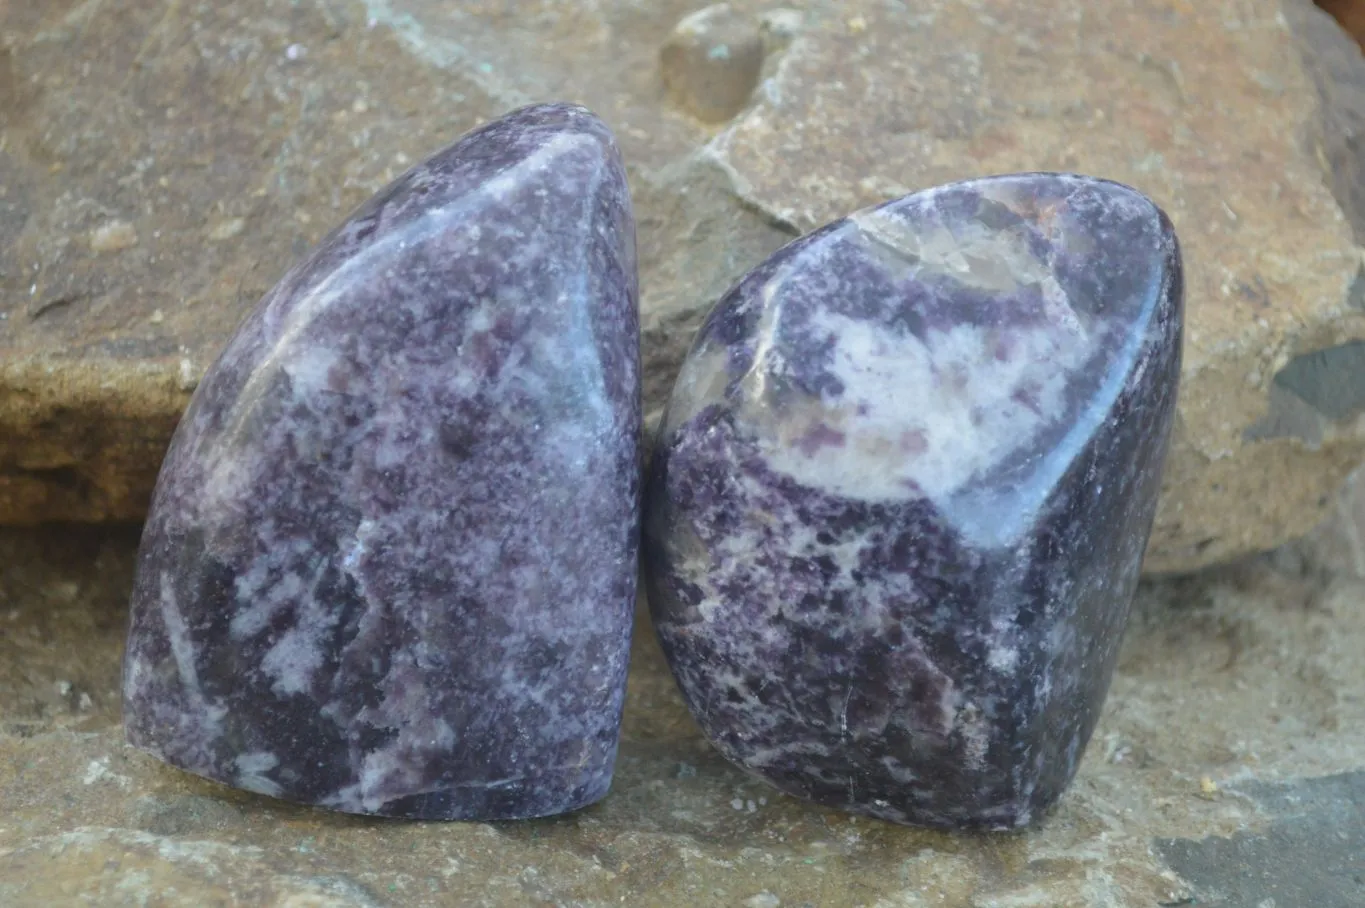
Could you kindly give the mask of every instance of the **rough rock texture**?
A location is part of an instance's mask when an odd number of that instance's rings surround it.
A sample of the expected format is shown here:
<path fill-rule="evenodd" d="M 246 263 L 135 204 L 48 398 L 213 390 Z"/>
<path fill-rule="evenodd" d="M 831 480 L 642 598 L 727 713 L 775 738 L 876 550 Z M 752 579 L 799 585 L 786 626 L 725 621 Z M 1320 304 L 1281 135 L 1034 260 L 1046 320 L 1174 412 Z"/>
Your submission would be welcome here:
<path fill-rule="evenodd" d="M 1256 801 L 1272 820 L 1264 832 L 1240 832 L 1231 836 L 1208 836 L 1200 840 L 1159 840 L 1156 844 L 1165 859 L 1199 894 L 1196 904 L 1213 908 L 1278 905 L 1309 906 L 1353 906 L 1365 901 L 1365 874 L 1360 873 L 1359 860 L 1365 846 L 1365 773 L 1357 772 L 1275 785 L 1242 783 L 1237 792 Z M 1305 866 L 1317 868 L 1318 873 L 1303 873 Z"/>
<path fill-rule="evenodd" d="M 580 807 L 606 794 L 615 760 L 634 606 L 639 508 L 640 397 L 634 228 L 624 170 L 608 128 L 582 107 L 529 107 L 485 126 L 406 174 L 356 212 L 280 282 L 243 324 L 200 384 L 167 455 L 143 537 L 124 673 L 125 720 L 130 741 L 177 766 L 238 787 L 344 811 L 435 818 L 537 817 Z"/>
<path fill-rule="evenodd" d="M 321 233 L 409 164 L 469 127 L 532 100 L 584 101 L 615 129 L 630 167 L 640 227 L 647 412 L 660 408 L 699 319 L 733 281 L 798 231 L 920 187 L 995 172 L 1076 169 L 1140 187 L 1170 213 L 1187 248 L 1190 342 L 1182 411 L 1148 566 L 1183 569 L 1274 544 L 1314 525 L 1342 479 L 1365 454 L 1360 435 L 1323 400 L 1288 403 L 1328 435 L 1264 432 L 1275 375 L 1294 358 L 1365 337 L 1365 314 L 1352 290 L 1360 255 L 1349 224 L 1365 222 L 1357 194 L 1362 170 L 1348 116 L 1365 80 L 1360 54 L 1308 0 L 1068 2 L 1047 4 L 923 2 L 909 8 L 876 0 L 789 4 L 730 0 L 733 18 L 752 22 L 764 38 L 765 63 L 749 107 L 728 123 L 705 125 L 666 90 L 660 53 L 679 22 L 708 5 L 702 0 L 563 2 L 556 0 L 363 0 L 108 4 L 59 0 L 3 6 L 0 38 L 0 521 L 137 517 L 144 513 L 160 456 L 192 386 L 244 313 Z M 137 244 L 95 253 L 90 239 L 111 221 L 129 224 Z"/>
<path fill-rule="evenodd" d="M 859 212 L 786 247 L 749 275 L 712 311 L 685 362 L 654 451 L 646 498 L 645 562 L 651 614 L 685 698 L 704 730 L 724 755 L 790 793 L 871 816 L 928 826 L 1010 828 L 1034 822 L 1067 786 L 1099 716 L 1150 532 L 1174 413 L 1180 364 L 1182 295 L 1179 253 L 1168 220 L 1143 196 L 1117 184 L 1066 175 L 1020 175 L 952 184 Z"/>
<path fill-rule="evenodd" d="M 1042 826 L 1021 836 L 950 835 L 867 820 L 779 794 L 727 762 L 698 734 L 644 618 L 636 637 L 618 766 L 610 795 L 587 810 L 548 820 L 479 824 L 385 822 L 305 808 L 227 788 L 172 769 L 124 744 L 119 721 L 119 669 L 137 530 L 64 528 L 0 531 L 0 904 L 14 908 L 66 905 L 250 906 L 430 908 L 521 905 L 620 906 L 732 905 L 747 908 L 1151 908 L 1158 905 L 1297 905 L 1287 894 L 1331 890 L 1353 896 L 1303 903 L 1328 908 L 1359 908 L 1350 845 L 1361 837 L 1360 785 L 1353 801 L 1334 794 L 1365 769 L 1365 583 L 1303 572 L 1289 552 L 1140 588 L 1104 714 L 1074 784 Z M 1256 863 L 1227 862 L 1217 843 L 1228 838 Z M 1251 890 L 1253 899 L 1217 902 L 1218 894 Z"/>
<path fill-rule="evenodd" d="M 1365 580 L 1365 468 L 1348 479 L 1344 490 L 1326 519 L 1307 536 L 1305 541 L 1314 554 L 1313 561 L 1317 566 L 1334 574 L 1346 575 Z"/>
<path fill-rule="evenodd" d="M 664 44 L 660 56 L 661 75 L 672 99 L 702 120 L 716 122 L 728 120 L 744 108 L 758 82 L 764 59 L 764 45 L 758 22 L 753 17 L 736 12 L 728 3 L 706 7 L 682 20 Z"/>

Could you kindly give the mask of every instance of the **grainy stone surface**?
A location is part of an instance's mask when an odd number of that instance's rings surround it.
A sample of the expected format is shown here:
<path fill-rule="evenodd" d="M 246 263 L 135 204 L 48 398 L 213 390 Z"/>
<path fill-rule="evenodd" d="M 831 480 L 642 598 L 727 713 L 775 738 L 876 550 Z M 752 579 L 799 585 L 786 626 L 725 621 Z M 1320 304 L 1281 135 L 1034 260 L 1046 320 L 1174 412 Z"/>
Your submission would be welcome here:
<path fill-rule="evenodd" d="M 1156 845 L 1169 864 L 1190 882 L 1195 900 L 1189 904 L 1222 908 L 1258 908 L 1269 905 L 1306 906 L 1347 906 L 1365 903 L 1365 872 L 1359 861 L 1365 850 L 1365 773 L 1358 772 L 1272 785 L 1252 781 L 1236 785 L 1235 794 L 1258 803 L 1271 820 L 1265 830 L 1256 832 L 1243 831 L 1230 836 L 1209 836 L 1196 841 L 1177 839 L 1158 840 Z"/>
<path fill-rule="evenodd" d="M 751 16 L 737 12 L 727 3 L 707 7 L 688 16 L 680 22 L 663 46 L 659 60 L 663 79 L 673 101 L 708 123 L 729 120 L 746 105 L 758 81 L 764 58 L 764 45 L 758 22 Z"/>
<path fill-rule="evenodd" d="M 730 0 L 734 21 L 753 23 L 765 39 L 758 85 L 734 120 L 706 125 L 668 97 L 659 56 L 672 31 L 704 0 L 446 3 L 442 0 L 266 0 L 260 3 L 55 2 L 6 4 L 0 39 L 0 521 L 142 516 L 158 462 L 193 385 L 241 317 L 309 245 L 393 176 L 469 127 L 532 100 L 578 100 L 599 112 L 620 137 L 639 207 L 647 411 L 658 412 L 700 317 L 732 282 L 796 232 L 916 188 L 993 172 L 1069 169 L 1118 179 L 1145 191 L 1170 213 L 1187 246 L 1190 343 L 1183 402 L 1148 567 L 1184 569 L 1271 545 L 1312 527 L 1365 449 L 1352 420 L 1326 415 L 1336 401 L 1279 399 L 1292 419 L 1271 411 L 1276 374 L 1297 357 L 1365 338 L 1365 312 L 1354 299 L 1361 171 L 1351 123 L 1365 68 L 1356 49 L 1309 0 L 1251 0 L 1233 5 L 1157 0 L 1107 4 L 919 3 L 912 13 L 877 0 L 775 4 Z M 137 245 L 100 254 L 90 249 L 91 232 L 116 219 L 134 228 Z"/>
<path fill-rule="evenodd" d="M 955 183 L 862 211 L 787 246 L 750 274 L 709 315 L 682 369 L 653 454 L 646 501 L 645 565 L 652 616 L 687 703 L 721 753 L 787 792 L 871 816 L 936 827 L 1015 828 L 1036 821 L 1068 785 L 1100 712 L 1147 544 L 1174 414 L 1180 366 L 1182 299 L 1179 251 L 1168 221 L 1150 201 L 1125 186 L 1068 175 L 1033 174 Z"/>
<path fill-rule="evenodd" d="M 1312 554 L 1312 561 L 1316 566 L 1334 573 L 1353 576 L 1365 580 L 1365 469 L 1352 475 L 1328 516 L 1304 541 L 1304 545 Z"/>
<path fill-rule="evenodd" d="M 241 326 L 200 385 L 166 457 L 143 538 L 124 676 L 125 718 L 131 742 L 184 769 L 249 790 L 344 811 L 433 818 L 499 818 L 547 815 L 581 807 L 606 793 L 615 760 L 635 595 L 639 502 L 640 398 L 634 225 L 621 159 L 607 127 L 582 107 L 543 105 L 522 109 L 472 133 L 379 192 L 285 277 Z"/>
<path fill-rule="evenodd" d="M 1073 785 L 1041 827 L 1024 835 L 978 837 L 915 830 L 811 806 L 743 775 L 708 746 L 689 717 L 643 615 L 636 634 L 618 769 L 609 796 L 582 812 L 554 819 L 498 823 L 413 823 L 327 813 L 219 786 L 167 767 L 124 744 L 119 723 L 119 667 L 138 530 L 61 528 L 0 532 L 0 901 L 16 908 L 88 903 L 112 906 L 369 906 L 636 905 L 741 905 L 766 893 L 784 906 L 911 908 L 1150 908 L 1197 898 L 1202 905 L 1220 885 L 1218 867 L 1186 861 L 1187 882 L 1169 867 L 1154 844 L 1220 838 L 1297 845 L 1276 855 L 1275 877 L 1235 880 L 1256 894 L 1251 907 L 1281 892 L 1325 887 L 1314 880 L 1342 867 L 1337 846 L 1313 847 L 1308 831 L 1331 829 L 1342 811 L 1360 809 L 1338 796 L 1356 789 L 1331 781 L 1365 769 L 1365 610 L 1365 584 L 1304 572 L 1289 558 L 1261 559 L 1140 589 L 1105 712 Z M 1276 792 L 1311 794 L 1300 806 L 1283 803 Z M 1356 908 L 1357 902 L 1323 903 L 1320 908 Z"/>

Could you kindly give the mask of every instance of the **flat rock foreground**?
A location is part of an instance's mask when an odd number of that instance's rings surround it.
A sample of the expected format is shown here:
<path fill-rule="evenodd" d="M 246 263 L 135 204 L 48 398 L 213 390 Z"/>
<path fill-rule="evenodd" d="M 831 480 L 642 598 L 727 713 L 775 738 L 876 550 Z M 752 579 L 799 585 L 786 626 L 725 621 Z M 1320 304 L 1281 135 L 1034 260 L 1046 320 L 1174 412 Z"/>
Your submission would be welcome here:
<path fill-rule="evenodd" d="M 1121 906 L 1361 906 L 1365 897 L 1365 481 L 1345 479 L 1365 457 L 1365 285 L 1360 283 L 1365 179 L 1353 138 L 1365 127 L 1365 65 L 1356 46 L 1306 0 L 1067 2 L 720 4 L 301 0 L 221 3 L 61 1 L 0 5 L 0 904 L 384 906 L 671 905 L 1000 908 Z M 1180 402 L 1152 545 L 1112 685 L 1073 784 L 1037 827 L 1016 835 L 957 835 L 907 828 L 798 801 L 740 772 L 708 744 L 684 705 L 642 602 L 636 620 L 619 760 L 609 794 L 588 809 L 551 819 L 483 824 L 394 821 L 309 810 L 177 772 L 124 743 L 118 690 L 139 529 L 160 460 L 189 395 L 235 325 L 306 249 L 374 191 L 459 133 L 526 103 L 553 98 L 588 103 L 619 136 L 639 220 L 645 409 L 653 425 L 702 316 L 735 279 L 793 238 L 860 207 L 953 179 L 1029 169 L 1079 170 L 1139 187 L 1170 213 L 1185 247 L 1188 324 Z"/>
<path fill-rule="evenodd" d="M 1336 535 L 1195 576 L 1141 586 L 1111 692 L 1075 782 L 1039 828 L 1023 834 L 953 835 L 901 827 L 799 802 L 738 771 L 707 744 L 682 702 L 643 613 L 637 625 L 620 756 L 610 794 L 592 808 L 555 819 L 483 824 L 378 820 L 312 810 L 227 788 L 175 770 L 125 744 L 119 722 L 119 673 L 137 533 L 132 528 L 63 530 L 0 532 L 0 902 L 20 908 L 66 904 L 196 906 L 700 905 L 916 908 L 1076 908 L 1172 905 L 1349 908 L 1365 901 L 1359 858 L 1365 849 L 1365 609 L 1365 584 L 1331 556 Z"/>

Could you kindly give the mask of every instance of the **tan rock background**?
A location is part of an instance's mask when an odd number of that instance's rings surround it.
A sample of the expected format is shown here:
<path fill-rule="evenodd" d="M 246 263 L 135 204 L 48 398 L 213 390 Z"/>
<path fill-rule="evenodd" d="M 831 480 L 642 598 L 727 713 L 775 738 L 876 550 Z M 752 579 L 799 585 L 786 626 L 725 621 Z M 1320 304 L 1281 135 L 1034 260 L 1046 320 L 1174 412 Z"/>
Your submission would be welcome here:
<path fill-rule="evenodd" d="M 731 281 L 789 238 L 863 205 L 946 180 L 1012 170 L 1067 169 L 1118 179 L 1149 192 L 1175 220 L 1187 255 L 1189 331 L 1179 425 L 1148 565 L 1152 571 L 1184 570 L 1272 546 L 1305 532 L 1323 516 L 1349 470 L 1365 458 L 1365 293 L 1357 235 L 1365 226 L 1365 177 L 1355 136 L 1365 127 L 1365 63 L 1347 36 L 1306 0 L 1060 2 L 810 2 L 786 8 L 753 0 L 704 7 L 700 2 L 355 0 L 244 3 L 58 0 L 5 5 L 0 35 L 0 523 L 140 518 L 165 445 L 190 391 L 237 321 L 304 250 L 384 182 L 473 125 L 528 101 L 566 97 L 596 108 L 621 136 L 639 208 L 648 405 L 657 410 L 700 316 Z"/>

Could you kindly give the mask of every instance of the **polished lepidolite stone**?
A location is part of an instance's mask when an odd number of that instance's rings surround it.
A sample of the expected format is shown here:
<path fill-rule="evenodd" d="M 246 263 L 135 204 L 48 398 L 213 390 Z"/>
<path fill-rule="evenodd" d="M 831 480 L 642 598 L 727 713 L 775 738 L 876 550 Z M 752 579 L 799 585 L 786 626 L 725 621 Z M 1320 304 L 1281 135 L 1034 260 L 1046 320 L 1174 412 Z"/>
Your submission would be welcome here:
<path fill-rule="evenodd" d="M 473 132 L 405 175 L 360 209 L 282 280 L 242 325 L 196 391 L 163 466 L 140 552 L 124 673 L 125 722 L 129 741 L 178 767 L 241 788 L 341 811 L 437 819 L 530 817 L 567 811 L 596 801 L 609 787 L 619 736 L 637 572 L 640 426 L 638 324 L 634 224 L 622 162 L 608 128 L 582 107 L 550 105 L 523 109 Z"/>
<path fill-rule="evenodd" d="M 710 313 L 683 367 L 656 445 L 646 496 L 645 552 L 650 605 L 660 639 L 690 709 L 722 754 L 790 794 L 891 821 L 940 827 L 1012 828 L 1030 823 L 1055 801 L 1072 778 L 1105 697 L 1151 527 L 1175 404 L 1181 356 L 1182 282 L 1177 241 L 1166 217 L 1143 195 L 1118 184 L 1071 175 L 1031 174 L 982 179 L 922 192 L 858 213 L 789 245 L 743 279 Z"/>

